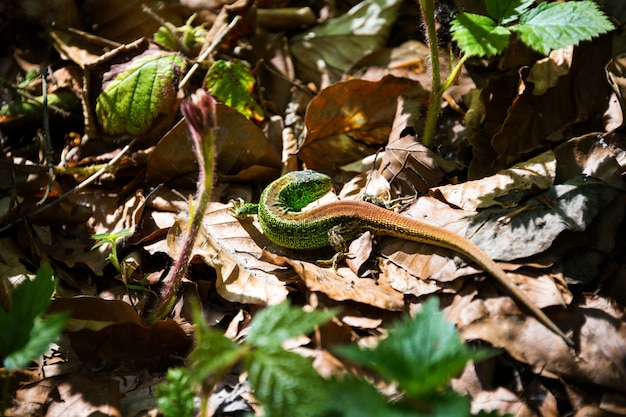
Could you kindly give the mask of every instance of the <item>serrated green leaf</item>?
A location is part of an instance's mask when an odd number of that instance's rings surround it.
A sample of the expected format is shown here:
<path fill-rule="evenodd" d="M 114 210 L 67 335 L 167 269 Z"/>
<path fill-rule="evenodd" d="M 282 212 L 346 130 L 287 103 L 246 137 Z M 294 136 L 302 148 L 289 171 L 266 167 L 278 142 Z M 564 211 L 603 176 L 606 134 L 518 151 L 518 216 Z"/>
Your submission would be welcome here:
<path fill-rule="evenodd" d="M 505 27 L 496 24 L 494 20 L 486 16 L 468 13 L 459 13 L 452 22 L 451 29 L 453 38 L 465 55 L 472 56 L 484 56 L 489 57 L 500 53 L 505 49 L 508 44 L 511 31 Z"/>
<path fill-rule="evenodd" d="M 0 308 L 0 350 L 0 356 L 6 356 L 24 348 L 31 337 L 31 332 L 36 320 L 46 309 L 54 292 L 55 286 L 52 269 L 44 263 L 38 270 L 36 276 L 33 280 L 26 279 L 11 293 L 11 310 L 7 312 Z"/>
<path fill-rule="evenodd" d="M 165 417 L 190 417 L 194 415 L 194 392 L 188 371 L 184 368 L 172 368 L 167 371 L 166 381 L 157 387 L 157 405 Z"/>
<path fill-rule="evenodd" d="M 250 68 L 240 61 L 235 60 L 227 62 L 222 60 L 217 60 L 211 67 L 205 81 L 205 85 L 210 93 L 230 107 L 238 111 L 249 119 L 261 121 L 264 117 L 264 112 L 260 105 L 254 99 L 253 94 L 255 87 L 256 79 Z"/>
<path fill-rule="evenodd" d="M 266 416 L 277 417 L 308 417 L 315 414 L 327 400 L 329 395 L 327 383 L 315 370 L 309 360 L 297 354 L 279 349 L 261 349 L 255 351 L 247 358 L 246 367 L 248 374 L 248 380 L 253 388 L 255 396 L 263 406 Z"/>
<path fill-rule="evenodd" d="M 332 318 L 337 312 L 337 310 L 305 312 L 298 308 L 291 307 L 289 302 L 284 302 L 277 305 L 269 307 L 263 310 L 255 316 L 250 325 L 250 330 L 246 339 L 247 343 L 260 347 L 280 347 L 285 340 L 304 334 L 310 333 L 316 326 L 326 322 Z"/>
<path fill-rule="evenodd" d="M 224 336 L 222 332 L 213 330 L 209 328 L 198 306 L 194 304 L 192 312 L 193 319 L 196 326 L 195 337 L 196 335 L 196 346 L 192 351 L 189 356 L 191 362 L 190 371 L 190 379 L 192 383 L 199 383 L 214 374 L 220 373 L 231 367 L 240 360 L 245 354 L 245 350 L 230 339 Z"/>
<path fill-rule="evenodd" d="M 66 312 L 46 316 L 43 320 L 37 320 L 31 330 L 30 336 L 26 344 L 19 349 L 15 350 L 5 357 L 4 361 L 4 365 L 9 372 L 16 369 L 25 367 L 29 362 L 44 353 L 52 342 L 56 341 L 66 325 L 69 314 Z"/>
<path fill-rule="evenodd" d="M 334 379 L 327 382 L 329 387 L 330 397 L 329 401 L 325 404 L 319 405 L 327 408 L 319 414 L 325 417 L 361 417 L 374 416 L 397 417 L 417 417 L 419 415 L 414 408 L 406 407 L 402 404 L 392 403 L 373 385 L 365 380 L 347 375 L 338 380 Z"/>
<path fill-rule="evenodd" d="M 524 43 L 533 49 L 545 55 L 549 54 L 550 50 L 563 48 L 570 45 L 577 45 L 582 41 L 589 40 L 596 36 L 607 32 L 615 28 L 608 18 L 602 13 L 594 2 L 588 1 L 573 1 L 562 3 L 542 3 L 522 16 L 519 24 L 510 28 L 516 32 Z"/>
<path fill-rule="evenodd" d="M 444 320 L 443 314 L 438 311 L 438 303 L 436 299 L 432 299 L 423 305 L 423 311 L 414 317 L 405 320 L 392 328 L 387 338 L 382 340 L 375 349 L 359 349 L 353 346 L 343 347 L 338 350 L 341 354 L 372 368 L 388 381 L 396 381 L 409 396 L 420 398 L 428 398 L 440 391 L 449 381 L 454 376 L 463 369 L 467 361 L 482 359 L 490 354 L 485 351 L 472 351 L 460 339 L 454 326 Z"/>
<path fill-rule="evenodd" d="M 486 5 L 488 13 L 500 24 L 503 25 L 511 22 L 515 20 L 527 10 L 530 6 L 534 4 L 534 0 L 486 0 Z"/>
<path fill-rule="evenodd" d="M 179 77 L 184 70 L 185 63 L 182 57 L 175 53 L 163 52 L 151 52 L 147 55 L 139 56 L 126 64 L 113 66 L 108 74 L 104 75 L 103 90 L 96 99 L 96 116 L 104 132 L 112 135 L 121 134 L 141 135 L 146 134 L 157 120 L 164 115 L 172 113 L 176 98 Z M 120 71 L 119 75 L 114 73 Z"/>

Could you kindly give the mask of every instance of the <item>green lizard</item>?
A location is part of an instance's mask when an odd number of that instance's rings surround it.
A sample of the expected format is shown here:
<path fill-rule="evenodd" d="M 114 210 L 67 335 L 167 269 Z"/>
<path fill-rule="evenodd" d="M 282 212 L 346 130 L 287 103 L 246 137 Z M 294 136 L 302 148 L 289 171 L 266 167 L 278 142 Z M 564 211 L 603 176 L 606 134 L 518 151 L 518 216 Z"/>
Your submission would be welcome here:
<path fill-rule="evenodd" d="M 445 229 L 422 222 L 367 202 L 343 200 L 318 206 L 304 212 L 300 210 L 329 192 L 333 186 L 330 176 L 311 170 L 287 173 L 273 182 L 262 192 L 259 204 L 244 203 L 234 200 L 232 211 L 237 218 L 244 218 L 249 215 L 257 214 L 263 232 L 271 241 L 280 246 L 292 249 L 306 250 L 332 246 L 338 253 L 339 257 L 346 253 L 349 242 L 359 234 L 367 230 L 380 235 L 387 235 L 450 249 L 472 261 L 497 280 L 519 304 L 525 307 L 545 326 L 559 336 L 570 346 L 574 346 L 574 342 L 523 293 L 507 276 L 500 266 L 474 244 L 467 239 Z"/>

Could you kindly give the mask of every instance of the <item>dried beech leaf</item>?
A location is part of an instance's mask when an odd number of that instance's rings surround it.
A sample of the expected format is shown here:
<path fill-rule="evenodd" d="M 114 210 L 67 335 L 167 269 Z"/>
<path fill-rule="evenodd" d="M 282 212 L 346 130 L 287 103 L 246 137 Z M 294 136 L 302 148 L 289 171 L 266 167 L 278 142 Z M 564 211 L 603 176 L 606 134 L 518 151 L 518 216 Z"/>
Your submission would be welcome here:
<path fill-rule="evenodd" d="M 340 301 L 348 300 L 370 305 L 379 308 L 392 311 L 402 311 L 404 307 L 404 295 L 390 286 L 386 278 L 382 277 L 377 280 L 369 278 L 361 278 L 357 276 L 347 267 L 338 267 L 339 276 L 331 267 L 322 267 L 314 263 L 283 256 L 274 255 L 270 258 L 279 265 L 290 265 L 295 271 L 309 291 L 314 291 L 323 293 L 333 300 Z"/>
<path fill-rule="evenodd" d="M 355 79 L 337 83 L 323 90 L 308 104 L 305 120 L 307 134 L 297 153 L 309 168 L 325 172 L 333 172 L 336 168 L 375 153 L 388 139 L 396 112 L 398 96 L 402 95 L 418 101 L 427 101 L 428 94 L 417 81 L 387 76 L 376 82 Z M 327 155 L 334 155 L 329 159 Z M 370 99 L 376 96 L 376 100 Z"/>
<path fill-rule="evenodd" d="M 624 365 L 624 352 L 626 352 L 626 326 L 623 321 L 623 312 L 621 307 L 616 308 L 610 300 L 595 296 L 587 296 L 577 308 L 551 315 L 562 328 L 568 328 L 560 323 L 567 323 L 568 327 L 574 330 L 574 337 L 579 347 L 576 353 L 572 352 L 559 337 L 551 332 L 530 316 L 518 316 L 517 322 L 512 321 L 512 317 L 508 302 L 492 303 L 485 302 L 490 310 L 490 318 L 459 327 L 464 339 L 484 340 L 497 347 L 502 347 L 517 360 L 535 366 L 534 371 L 551 377 L 555 375 L 566 375 L 574 380 L 595 384 L 622 392 L 626 383 L 626 369 Z"/>
<path fill-rule="evenodd" d="M 555 50 L 551 51 L 548 57 L 537 61 L 531 68 L 527 81 L 534 84 L 533 94 L 538 95 L 542 95 L 550 88 L 554 87 L 561 76 L 568 74 L 572 60 L 574 47 L 571 45 L 563 49 Z"/>
<path fill-rule="evenodd" d="M 66 299 L 54 299 L 47 312 L 70 311 L 70 317 L 66 329 L 74 351 L 84 360 L 92 360 L 95 353 L 106 362 L 113 364 L 118 364 L 124 360 L 141 358 L 147 360 L 161 357 L 165 358 L 173 354 L 186 354 L 191 346 L 191 341 L 176 322 L 170 319 L 157 322 L 148 327 L 130 304 L 117 300 L 106 300 L 95 297 L 81 297 Z"/>
<path fill-rule="evenodd" d="M 271 179 L 280 169 L 280 151 L 269 142 L 261 129 L 238 112 L 223 104 L 217 104 L 216 110 L 218 123 L 216 131 L 217 170 L 221 175 L 246 181 L 264 179 Z M 186 183 L 192 181 L 194 185 L 197 174 L 197 162 L 191 143 L 190 134 L 186 123 L 182 120 L 171 129 L 160 141 L 151 155 L 148 164 L 146 176 L 147 180 L 154 183 L 162 182 L 175 183 L 179 181 Z"/>
<path fill-rule="evenodd" d="M 343 15 L 330 19 L 306 32 L 291 38 L 290 47 L 299 77 L 306 82 L 315 82 L 319 87 L 322 83 L 321 78 L 322 71 L 329 78 L 330 82 L 336 82 L 351 65 L 368 53 L 384 45 L 401 3 L 396 0 L 366 0 L 359 3 Z M 320 62 L 325 66 L 320 68 Z"/>
<path fill-rule="evenodd" d="M 446 185 L 434 188 L 431 193 L 440 193 L 450 203 L 465 210 L 472 211 L 481 208 L 496 206 L 508 208 L 516 206 L 529 192 L 535 193 L 539 190 L 545 190 L 553 184 L 556 173 L 556 161 L 553 151 L 548 151 L 528 160 L 515 165 L 509 169 L 505 169 L 491 176 L 480 179 L 452 185 Z"/>
<path fill-rule="evenodd" d="M 265 305 L 279 303 L 285 300 L 288 292 L 284 282 L 289 280 L 293 274 L 264 260 L 262 249 L 269 241 L 256 230 L 252 222 L 247 220 L 241 221 L 232 216 L 228 206 L 220 203 L 211 203 L 204 218 L 203 227 L 198 236 L 194 253 L 199 256 L 209 265 L 215 268 L 217 276 L 216 288 L 219 294 L 226 299 L 233 302 Z M 180 218 L 170 232 L 171 238 L 170 249 L 175 253 L 175 248 L 180 245 L 180 227 L 186 227 L 187 220 Z"/>
<path fill-rule="evenodd" d="M 474 243 L 478 245 L 492 258 L 502 260 L 510 260 L 528 257 L 542 252 L 549 248 L 559 234 L 566 230 L 581 232 L 585 230 L 597 215 L 601 213 L 604 207 L 620 194 L 618 190 L 590 177 L 578 176 L 564 184 L 555 185 L 526 203 L 527 210 L 514 212 L 504 209 L 491 209 L 483 211 L 474 218 L 468 235 Z M 504 220 L 507 226 L 502 226 Z"/>

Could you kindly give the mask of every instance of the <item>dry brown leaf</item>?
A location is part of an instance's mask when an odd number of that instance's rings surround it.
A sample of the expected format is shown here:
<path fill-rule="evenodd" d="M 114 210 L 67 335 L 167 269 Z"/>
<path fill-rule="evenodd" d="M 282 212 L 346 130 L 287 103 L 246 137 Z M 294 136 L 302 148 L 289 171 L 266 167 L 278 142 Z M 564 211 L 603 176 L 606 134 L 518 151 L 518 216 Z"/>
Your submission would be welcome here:
<path fill-rule="evenodd" d="M 159 23 L 142 10 L 142 3 L 150 6 L 153 10 L 158 9 L 160 17 L 176 26 L 180 26 L 182 22 L 179 16 L 172 12 L 172 8 L 160 4 L 155 0 L 142 1 L 136 0 L 116 0 L 104 3 L 94 0 L 86 0 L 82 5 L 83 17 L 87 26 L 92 28 L 93 32 L 105 38 L 122 43 L 131 42 L 142 37 L 150 37 L 159 27 Z"/>
<path fill-rule="evenodd" d="M 569 73 L 572 61 L 574 48 L 572 44 L 565 48 L 551 51 L 549 56 L 536 62 L 531 68 L 528 76 L 527 81 L 534 84 L 533 95 L 542 95 L 550 88 L 556 86 L 559 78 Z"/>
<path fill-rule="evenodd" d="M 530 193 L 535 193 L 539 190 L 543 190 L 549 187 L 554 183 L 557 163 L 553 151 L 547 151 L 533 158 L 517 164 L 510 168 L 499 171 L 497 174 L 477 180 L 469 181 L 460 184 L 446 185 L 430 189 L 431 194 L 441 194 L 446 201 L 465 210 L 472 211 L 493 206 L 498 206 L 507 208 L 515 206 Z"/>
<path fill-rule="evenodd" d="M 334 172 L 336 168 L 374 153 L 387 141 L 395 115 L 397 98 L 400 94 L 415 100 L 425 102 L 428 96 L 427 92 L 415 81 L 387 76 L 377 82 L 373 82 L 355 79 L 336 83 L 320 92 L 309 104 L 305 119 L 307 134 L 299 150 L 299 156 L 309 168 L 325 172 Z M 329 159 L 327 155 L 334 155 Z M 376 96 L 376 100 L 370 99 Z"/>
<path fill-rule="evenodd" d="M 99 357 L 104 363 L 117 366 L 126 361 L 141 361 L 145 364 L 155 360 L 166 360 L 172 355 L 185 355 L 191 346 L 191 340 L 174 320 L 168 319 L 157 322 L 150 326 L 145 325 L 143 320 L 129 304 L 116 300 L 106 300 L 96 297 L 77 297 L 79 298 L 57 299 L 53 300 L 48 310 L 49 313 L 69 311 L 70 315 L 66 330 L 73 352 L 86 362 Z"/>
<path fill-rule="evenodd" d="M 581 45 L 575 52 L 572 68 L 568 74 L 558 78 L 557 85 L 539 97 L 532 94 L 532 88 L 527 88 L 520 94 L 519 89 L 520 83 L 524 83 L 525 72 L 510 71 L 507 75 L 494 74 L 481 92 L 480 98 L 485 107 L 484 120 L 479 131 L 475 132 L 470 140 L 473 147 L 473 159 L 470 166 L 469 178 L 479 178 L 494 173 L 547 146 L 552 142 L 563 140 L 569 136 L 574 124 L 588 120 L 603 113 L 607 104 L 608 87 L 602 66 L 610 57 L 609 39 L 599 38 L 593 42 Z M 594 85 L 594 89 L 589 89 L 588 85 Z"/>
<path fill-rule="evenodd" d="M 356 275 L 347 267 L 338 267 L 338 274 L 330 267 L 321 267 L 314 263 L 271 254 L 270 259 L 278 265 L 290 265 L 308 290 L 320 292 L 337 301 L 345 301 L 349 300 L 366 304 L 382 309 L 394 311 L 402 311 L 404 304 L 404 296 L 392 288 L 384 277 L 377 280 L 369 278 L 361 278 Z"/>
<path fill-rule="evenodd" d="M 221 296 L 232 302 L 267 305 L 280 303 L 285 300 L 288 293 L 286 285 L 293 277 L 293 273 L 267 261 L 262 248 L 271 243 L 259 232 L 258 225 L 249 220 L 240 221 L 233 216 L 228 206 L 220 203 L 210 203 L 204 218 L 203 227 L 198 236 L 194 253 L 216 269 L 217 276 L 216 289 Z M 177 221 L 178 228 L 174 227 L 171 232 L 170 248 L 174 253 L 180 237 L 173 239 L 173 235 L 180 236 L 179 227 L 188 221 L 182 218 Z"/>
<path fill-rule="evenodd" d="M 507 413 L 519 417 L 536 417 L 538 414 L 531 409 L 528 405 L 512 392 L 502 387 L 500 387 L 493 391 L 482 391 L 472 396 L 472 400 L 471 413 L 477 413 L 482 410 L 486 412 L 495 411 L 501 414 Z M 546 415 L 557 415 L 555 414 L 543 414 Z"/>
<path fill-rule="evenodd" d="M 121 417 L 119 385 L 118 381 L 111 379 L 94 380 L 91 378 L 78 374 L 71 374 L 64 377 L 54 378 L 58 384 L 55 388 L 55 394 L 46 400 L 46 416 L 52 417 L 74 415 L 97 415 L 103 417 Z"/>
<path fill-rule="evenodd" d="M 218 127 L 216 131 L 216 151 L 219 156 L 217 160 L 217 172 L 230 179 L 245 181 L 269 179 L 279 171 L 280 165 L 280 153 L 276 147 L 269 143 L 262 130 L 252 122 L 235 110 L 223 104 L 217 104 L 216 109 L 217 113 Z M 191 143 L 190 134 L 185 120 L 181 120 L 161 139 L 152 153 L 148 162 L 146 180 L 153 183 L 166 182 L 171 185 L 195 185 L 198 167 Z"/>
<path fill-rule="evenodd" d="M 575 353 L 568 348 L 563 341 L 531 317 L 518 315 L 515 322 L 512 318 L 515 314 L 510 301 L 505 299 L 484 301 L 484 306 L 490 310 L 490 317 L 467 325 L 460 326 L 461 335 L 466 339 L 478 339 L 487 341 L 496 347 L 502 347 L 517 360 L 533 365 L 535 372 L 551 377 L 559 375 L 623 392 L 626 385 L 625 353 L 626 349 L 626 325 L 623 321 L 624 313 L 621 307 L 617 308 L 605 298 L 587 296 L 579 306 L 569 308 L 567 312 L 550 313 L 556 323 L 567 323 L 567 327 L 560 324 L 560 328 L 573 328 L 574 339 L 579 347 Z"/>

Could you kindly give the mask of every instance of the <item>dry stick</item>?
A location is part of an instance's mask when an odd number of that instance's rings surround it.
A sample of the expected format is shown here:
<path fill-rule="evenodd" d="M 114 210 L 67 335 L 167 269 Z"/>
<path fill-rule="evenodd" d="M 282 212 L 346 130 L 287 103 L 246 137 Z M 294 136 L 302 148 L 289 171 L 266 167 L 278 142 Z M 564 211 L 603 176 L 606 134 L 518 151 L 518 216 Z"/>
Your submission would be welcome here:
<path fill-rule="evenodd" d="M 45 155 L 48 172 L 48 180 L 46 189 L 44 195 L 36 205 L 39 206 L 43 204 L 46 200 L 52 187 L 54 175 L 52 151 L 50 127 L 49 122 L 47 82 L 47 73 L 46 75 L 47 68 L 42 65 L 40 69 L 42 81 L 43 109 L 43 121 L 44 133 L 43 142 L 45 151 Z"/>
<path fill-rule="evenodd" d="M 182 80 L 179 85 L 180 90 L 184 89 L 186 85 L 195 72 L 200 67 L 200 62 L 204 61 L 213 50 L 221 43 L 224 38 L 235 26 L 241 19 L 241 16 L 236 16 L 229 24 L 216 38 L 211 44 L 196 60 L 192 67 Z"/>
<path fill-rule="evenodd" d="M 39 214 L 60 203 L 76 192 L 84 188 L 92 183 L 119 161 L 126 152 L 133 146 L 137 139 L 133 139 L 130 143 L 125 146 L 112 160 L 91 176 L 66 193 L 61 196 L 57 199 L 44 206 L 41 206 L 37 209 L 29 213 L 25 214 L 25 218 Z M 0 233 L 4 232 L 10 229 L 14 226 L 22 222 L 23 218 L 19 218 L 0 229 Z"/>

